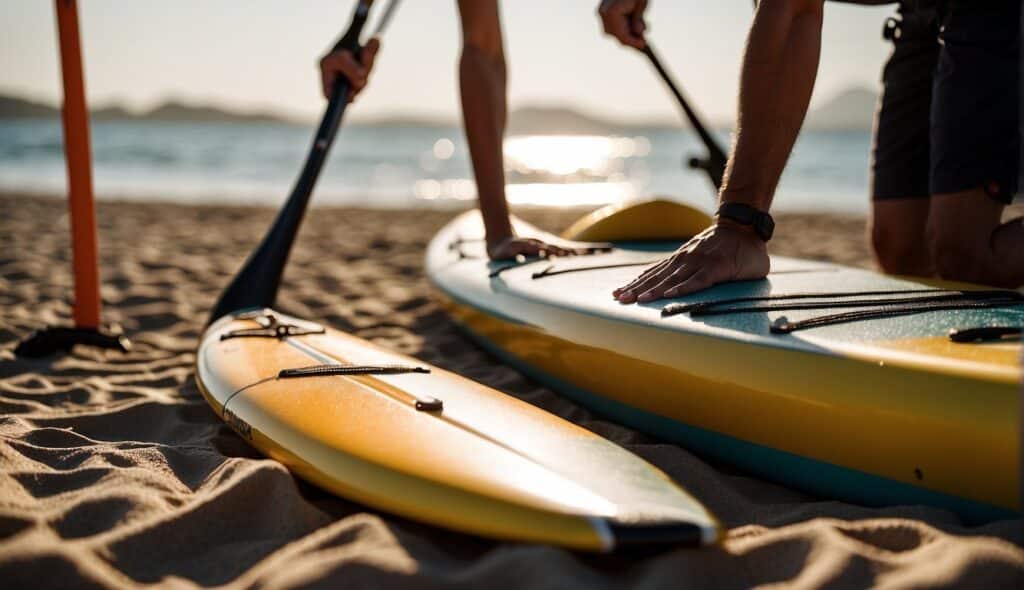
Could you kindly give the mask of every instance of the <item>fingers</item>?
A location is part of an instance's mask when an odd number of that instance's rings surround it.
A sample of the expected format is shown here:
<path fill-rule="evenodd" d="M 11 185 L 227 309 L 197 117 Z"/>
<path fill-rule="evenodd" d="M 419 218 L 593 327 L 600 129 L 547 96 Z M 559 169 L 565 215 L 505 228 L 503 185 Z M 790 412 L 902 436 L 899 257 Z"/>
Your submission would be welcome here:
<path fill-rule="evenodd" d="M 349 50 L 341 50 L 333 52 L 322 58 L 320 62 L 322 90 L 324 96 L 329 99 L 339 75 L 343 76 L 350 82 L 350 97 L 357 95 L 366 85 L 379 45 L 376 39 L 372 39 L 361 52 L 359 61 Z"/>
<path fill-rule="evenodd" d="M 569 256 L 581 253 L 573 249 L 563 247 L 532 238 L 512 238 L 492 249 L 489 248 L 488 254 L 492 260 L 502 260 L 514 258 L 518 256 L 538 256 L 542 257 L 553 256 Z"/>
<path fill-rule="evenodd" d="M 696 292 L 712 286 L 720 282 L 713 267 L 703 267 L 694 269 L 693 265 L 680 269 L 660 284 L 638 296 L 637 302 L 649 302 L 664 298 L 673 298 Z"/>
<path fill-rule="evenodd" d="M 380 47 L 380 42 L 377 37 L 372 38 L 364 45 L 360 54 L 360 60 L 363 66 L 368 72 L 372 70 L 375 59 Z"/>
<path fill-rule="evenodd" d="M 646 24 L 644 20 L 644 13 L 646 6 L 646 1 L 642 1 L 638 3 L 637 9 L 630 15 L 630 25 L 633 35 L 638 38 L 643 42 L 643 38 L 646 31 Z"/>
<path fill-rule="evenodd" d="M 673 255 L 650 268 L 629 284 L 612 292 L 616 299 L 622 303 L 648 302 L 663 298 L 672 298 L 690 294 L 725 282 L 763 279 L 770 271 L 770 260 L 764 242 L 751 233 L 715 225 L 682 245 Z"/>
<path fill-rule="evenodd" d="M 678 297 L 702 290 L 723 281 L 715 276 L 715 272 L 709 267 L 704 267 L 691 275 L 689 278 L 664 292 L 661 297 L 671 298 Z"/>
<path fill-rule="evenodd" d="M 542 247 L 546 250 L 548 255 L 559 256 L 567 256 L 580 255 L 585 253 L 585 249 L 566 248 L 561 246 L 545 243 L 542 242 Z"/>
<path fill-rule="evenodd" d="M 622 293 L 628 290 L 633 290 L 640 284 L 654 273 L 659 272 L 660 270 L 671 262 L 671 258 L 667 258 L 644 270 L 636 279 L 635 279 L 623 287 L 618 288 L 613 291 L 613 297 L 617 298 Z"/>
<path fill-rule="evenodd" d="M 616 38 L 622 44 L 642 50 L 645 45 L 643 34 L 645 27 L 643 23 L 643 11 L 647 2 L 635 0 L 604 0 L 598 10 L 605 33 Z"/>
<path fill-rule="evenodd" d="M 694 275 L 702 271 L 699 269 L 695 272 L 692 266 L 684 263 L 676 268 L 661 281 L 645 291 L 641 292 L 636 299 L 639 302 L 644 303 L 657 300 L 666 296 L 667 292 L 673 290 L 679 285 L 684 283 Z"/>
<path fill-rule="evenodd" d="M 530 255 L 549 256 L 565 256 L 572 255 L 574 252 L 569 249 L 553 244 L 547 243 L 541 240 L 532 238 L 524 240 L 525 247 L 530 253 Z"/>
<path fill-rule="evenodd" d="M 337 75 L 336 71 L 331 66 L 329 60 L 333 55 L 329 55 L 322 58 L 319 63 L 321 75 L 322 94 L 325 99 L 330 99 L 330 97 L 335 79 Z"/>
<path fill-rule="evenodd" d="M 339 65 L 342 74 L 349 80 L 351 85 L 350 96 L 354 96 L 360 92 L 365 85 L 367 80 L 368 71 L 356 58 L 353 54 L 347 51 L 342 51 L 340 55 Z"/>
<path fill-rule="evenodd" d="M 625 291 L 634 289 L 638 285 L 653 274 L 659 271 L 666 265 L 670 263 L 670 259 L 666 258 L 645 270 L 635 279 L 626 285 L 613 291 L 613 296 L 617 298 L 619 294 Z"/>
<path fill-rule="evenodd" d="M 380 47 L 380 41 L 375 37 L 369 40 L 364 46 L 360 54 L 360 58 L 361 64 L 366 72 L 361 86 L 353 89 L 353 97 L 361 91 L 368 83 L 369 73 L 372 72 L 375 59 Z"/>
<path fill-rule="evenodd" d="M 637 302 L 640 295 L 648 291 L 661 282 L 671 273 L 671 269 L 666 268 L 640 281 L 623 291 L 617 298 L 620 303 L 627 304 Z"/>
<path fill-rule="evenodd" d="M 615 298 L 621 303 L 628 304 L 637 301 L 639 295 L 648 291 L 663 281 L 675 271 L 677 267 L 677 263 L 672 257 L 664 261 L 655 268 L 639 277 L 634 281 L 625 287 Z"/>
<path fill-rule="evenodd" d="M 548 254 L 548 252 L 545 248 L 543 243 L 532 240 L 517 240 L 512 243 L 517 255 L 528 256 L 544 256 Z"/>
<path fill-rule="evenodd" d="M 515 258 L 519 256 L 527 256 L 532 254 L 527 245 L 523 240 L 513 239 L 509 239 L 493 248 L 488 248 L 488 255 L 493 260 L 506 260 Z"/>

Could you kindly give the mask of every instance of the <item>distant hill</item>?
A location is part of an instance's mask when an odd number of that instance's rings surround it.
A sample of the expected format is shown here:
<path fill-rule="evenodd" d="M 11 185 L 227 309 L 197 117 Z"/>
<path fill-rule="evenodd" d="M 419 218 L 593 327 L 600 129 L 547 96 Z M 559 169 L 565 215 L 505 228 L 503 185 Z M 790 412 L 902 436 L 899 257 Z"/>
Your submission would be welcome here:
<path fill-rule="evenodd" d="M 531 105 L 515 109 L 510 113 L 507 131 L 508 135 L 606 135 L 634 127 L 629 125 L 587 114 L 570 107 Z M 354 120 L 353 124 L 359 126 L 395 127 L 448 127 L 460 125 L 457 121 L 449 119 L 398 115 Z"/>
<path fill-rule="evenodd" d="M 844 90 L 817 108 L 810 111 L 806 119 L 805 128 L 820 130 L 868 130 L 872 128 L 878 95 L 877 91 L 862 87 L 856 87 Z"/>
<path fill-rule="evenodd" d="M 621 129 L 623 125 L 580 112 L 571 108 L 552 106 L 529 106 L 513 110 L 509 118 L 508 135 L 606 135 Z"/>
<path fill-rule="evenodd" d="M 531 105 L 513 110 L 509 116 L 508 135 L 534 134 L 603 135 L 626 132 L 636 132 L 658 127 L 685 128 L 685 122 L 668 121 L 644 123 L 626 123 L 582 112 L 571 107 L 544 105 Z M 92 119 L 99 121 L 122 120 L 196 122 L 281 123 L 308 123 L 270 112 L 243 112 L 213 106 L 169 100 L 149 110 L 136 112 L 119 105 L 111 105 L 92 109 Z M 862 130 L 871 128 L 878 94 L 870 88 L 856 87 L 842 91 L 808 114 L 804 128 L 822 130 Z M 0 95 L 0 119 L 54 118 L 59 116 L 59 110 L 52 105 L 8 95 Z M 430 128 L 456 126 L 457 122 L 449 119 L 398 115 L 394 116 L 352 120 L 353 124 L 362 126 Z M 708 121 L 712 127 L 728 127 L 715 121 Z"/>
<path fill-rule="evenodd" d="M 282 116 L 266 112 L 244 112 L 227 110 L 207 105 L 196 105 L 175 101 L 167 101 L 149 110 L 138 112 L 133 112 L 119 105 L 112 105 L 91 110 L 91 119 L 104 121 L 117 120 L 165 121 L 188 122 L 234 122 L 247 123 L 258 122 L 291 123 L 292 121 Z M 0 119 L 40 119 L 60 117 L 60 110 L 54 106 L 17 97 L 0 95 Z"/>
<path fill-rule="evenodd" d="M 361 118 L 354 118 L 351 123 L 353 126 L 364 127 L 381 127 L 390 128 L 401 127 L 424 128 L 447 128 L 459 125 L 454 120 L 442 118 L 425 116 L 405 115 L 407 116 L 392 116 Z"/>
<path fill-rule="evenodd" d="M 91 110 L 91 118 L 94 120 L 129 120 L 137 118 L 137 116 L 121 106 L 114 105 Z"/>
<path fill-rule="evenodd" d="M 150 110 L 137 114 L 134 118 L 157 121 L 198 122 L 290 122 L 281 116 L 266 112 L 247 112 L 231 111 L 205 105 L 192 105 L 175 101 L 168 101 Z"/>
<path fill-rule="evenodd" d="M 0 95 L 0 118 L 6 119 L 23 118 L 43 118 L 54 117 L 58 115 L 58 111 L 54 107 L 45 104 L 11 96 Z"/>

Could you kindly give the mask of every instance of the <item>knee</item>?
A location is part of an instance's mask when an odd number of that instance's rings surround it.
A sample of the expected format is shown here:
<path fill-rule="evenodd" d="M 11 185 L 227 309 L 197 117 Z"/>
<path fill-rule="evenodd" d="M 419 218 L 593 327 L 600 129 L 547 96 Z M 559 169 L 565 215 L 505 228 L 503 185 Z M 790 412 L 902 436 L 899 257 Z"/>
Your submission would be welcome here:
<path fill-rule="evenodd" d="M 925 276 L 931 274 L 931 270 L 928 265 L 927 251 L 919 232 L 912 235 L 905 232 L 896 231 L 888 225 L 876 223 L 870 228 L 870 239 L 876 262 L 883 272 L 890 274 Z"/>
<path fill-rule="evenodd" d="M 935 273 L 939 278 L 952 281 L 977 282 L 984 276 L 983 270 L 984 258 L 972 241 L 954 232 L 934 230 L 930 228 L 927 234 L 928 250 L 932 265 Z"/>

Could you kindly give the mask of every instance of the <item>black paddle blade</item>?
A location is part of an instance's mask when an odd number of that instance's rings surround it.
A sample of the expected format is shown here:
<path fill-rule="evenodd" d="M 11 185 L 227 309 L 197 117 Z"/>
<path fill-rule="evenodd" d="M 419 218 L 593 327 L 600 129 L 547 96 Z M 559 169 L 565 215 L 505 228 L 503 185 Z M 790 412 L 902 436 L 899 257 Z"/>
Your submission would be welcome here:
<path fill-rule="evenodd" d="M 243 265 L 216 303 L 207 324 L 221 317 L 240 310 L 273 306 L 280 284 L 283 271 L 321 169 L 336 135 L 349 100 L 350 82 L 340 75 L 333 86 L 331 96 L 303 168 L 290 195 L 260 244 Z M 333 49 L 348 49 L 357 54 L 359 48 L 359 37 L 367 18 L 371 1 L 363 0 L 358 4 L 348 29 Z"/>

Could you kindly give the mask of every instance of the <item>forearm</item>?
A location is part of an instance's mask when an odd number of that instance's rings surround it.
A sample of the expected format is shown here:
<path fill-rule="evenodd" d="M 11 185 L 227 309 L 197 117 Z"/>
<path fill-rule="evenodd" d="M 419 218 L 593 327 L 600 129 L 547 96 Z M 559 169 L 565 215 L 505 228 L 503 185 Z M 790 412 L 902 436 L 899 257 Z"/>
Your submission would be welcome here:
<path fill-rule="evenodd" d="M 760 0 L 747 42 L 741 76 L 736 140 L 727 167 L 721 195 L 723 201 L 742 202 L 763 210 L 769 209 L 778 182 L 806 114 L 815 81 L 820 53 L 822 18 L 822 0 Z"/>
<path fill-rule="evenodd" d="M 468 41 L 464 43 L 460 65 L 460 84 L 464 131 L 466 135 L 476 182 L 480 208 L 485 227 L 488 246 L 494 247 L 513 235 L 505 192 L 505 183 L 503 159 L 503 141 L 506 122 L 506 69 L 499 38 L 496 45 L 489 43 L 490 47 Z"/>

